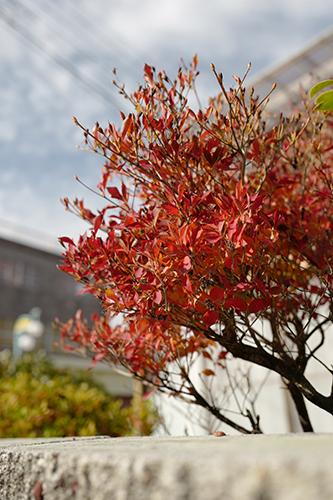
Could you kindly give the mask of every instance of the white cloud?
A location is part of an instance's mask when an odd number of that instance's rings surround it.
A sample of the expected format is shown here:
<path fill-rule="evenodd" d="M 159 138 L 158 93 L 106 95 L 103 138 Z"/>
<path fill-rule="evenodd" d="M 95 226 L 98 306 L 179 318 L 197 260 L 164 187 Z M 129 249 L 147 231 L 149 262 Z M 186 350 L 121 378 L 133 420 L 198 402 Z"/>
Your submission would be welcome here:
<path fill-rule="evenodd" d="M 17 128 L 14 123 L 9 121 L 3 120 L 0 119 L 0 136 L 2 141 L 10 142 L 14 141 L 17 135 Z"/>

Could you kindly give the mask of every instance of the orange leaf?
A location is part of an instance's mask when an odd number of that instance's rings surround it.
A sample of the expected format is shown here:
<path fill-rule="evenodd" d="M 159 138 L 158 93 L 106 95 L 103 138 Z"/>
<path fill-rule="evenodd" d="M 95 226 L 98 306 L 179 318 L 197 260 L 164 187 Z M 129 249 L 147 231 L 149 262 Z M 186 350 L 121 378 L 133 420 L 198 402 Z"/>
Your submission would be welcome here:
<path fill-rule="evenodd" d="M 156 85 L 153 78 L 153 73 L 152 69 L 149 65 L 145 64 L 144 69 L 144 73 L 145 73 L 144 77 L 148 84 L 151 88 L 155 88 L 156 86 Z"/>
<path fill-rule="evenodd" d="M 206 369 L 201 372 L 201 373 L 207 376 L 213 376 L 211 375 L 215 376 L 215 372 L 209 369 Z"/>

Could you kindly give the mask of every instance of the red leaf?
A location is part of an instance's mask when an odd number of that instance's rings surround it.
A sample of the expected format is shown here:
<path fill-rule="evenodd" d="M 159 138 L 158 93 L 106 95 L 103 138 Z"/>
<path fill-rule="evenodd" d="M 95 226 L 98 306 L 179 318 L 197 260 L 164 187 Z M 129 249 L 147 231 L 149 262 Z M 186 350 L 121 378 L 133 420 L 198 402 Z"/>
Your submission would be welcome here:
<path fill-rule="evenodd" d="M 106 357 L 107 353 L 98 353 L 94 358 L 88 370 L 90 370 L 102 359 Z"/>
<path fill-rule="evenodd" d="M 318 196 L 322 198 L 327 198 L 332 199 L 332 195 L 331 192 L 317 191 Z"/>
<path fill-rule="evenodd" d="M 173 106 L 174 108 L 174 102 L 175 94 L 174 87 L 172 87 L 168 93 L 169 100 L 172 108 Z"/>
<path fill-rule="evenodd" d="M 162 292 L 159 290 L 158 290 L 154 292 L 153 297 L 153 301 L 158 304 L 160 304 L 162 300 Z"/>
<path fill-rule="evenodd" d="M 188 293 L 193 293 L 192 285 L 188 275 L 183 275 L 182 280 L 182 284 L 186 291 L 190 292 Z"/>
<path fill-rule="evenodd" d="M 59 238 L 59 240 L 61 244 L 65 243 L 75 246 L 75 245 L 72 239 L 71 239 L 67 237 L 63 237 Z"/>
<path fill-rule="evenodd" d="M 237 264 L 236 263 L 236 259 L 234 258 L 229 258 L 224 261 L 224 265 L 229 269 L 230 269 L 230 270 L 235 268 Z"/>
<path fill-rule="evenodd" d="M 264 284 L 261 280 L 257 279 L 254 280 L 254 281 L 258 289 L 264 294 L 266 294 L 266 289 Z"/>
<path fill-rule="evenodd" d="M 102 215 L 99 215 L 95 217 L 93 224 L 95 233 L 97 232 L 100 227 L 103 220 L 103 219 Z"/>
<path fill-rule="evenodd" d="M 255 158 L 258 162 L 258 158 L 260 153 L 260 147 L 259 143 L 257 139 L 255 139 L 252 144 L 251 147 Z"/>
<path fill-rule="evenodd" d="M 152 68 L 146 64 L 145 63 L 144 69 L 144 73 L 145 73 L 144 77 L 148 84 L 151 88 L 155 88 L 156 86 L 155 81 L 154 83 Z"/>
<path fill-rule="evenodd" d="M 123 122 L 122 127 L 122 137 L 124 138 L 126 135 L 130 126 L 132 123 L 132 114 L 129 114 L 129 116 L 127 116 Z"/>
<path fill-rule="evenodd" d="M 142 267 L 139 267 L 135 272 L 135 276 L 138 280 L 139 279 L 142 277 L 144 270 Z"/>
<path fill-rule="evenodd" d="M 228 236 L 229 240 L 232 240 L 232 238 L 238 227 L 238 221 L 236 220 L 231 220 L 233 221 L 228 224 Z"/>
<path fill-rule="evenodd" d="M 183 273 L 185 273 L 189 271 L 192 267 L 191 260 L 189 256 L 186 256 L 182 261 L 179 266 L 179 270 Z"/>
<path fill-rule="evenodd" d="M 211 289 L 209 294 L 211 299 L 214 300 L 224 300 L 225 296 L 225 290 L 219 287 L 215 287 Z"/>
<path fill-rule="evenodd" d="M 147 392 L 142 396 L 142 401 L 146 401 L 148 398 L 153 392 L 152 390 Z"/>
<path fill-rule="evenodd" d="M 214 244 L 221 240 L 223 238 L 220 235 L 213 232 L 210 232 L 206 233 L 206 239 L 207 243 L 212 244 Z"/>
<path fill-rule="evenodd" d="M 282 287 L 278 286 L 274 286 L 272 287 L 268 290 L 268 292 L 269 294 L 275 297 L 281 294 L 283 291 Z"/>
<path fill-rule="evenodd" d="M 126 185 L 122 182 L 122 193 L 123 199 L 127 201 L 128 197 Z"/>
<path fill-rule="evenodd" d="M 227 157 L 216 164 L 214 165 L 216 169 L 217 168 L 223 170 L 229 170 L 231 165 L 233 161 L 233 157 Z"/>
<path fill-rule="evenodd" d="M 114 198 L 121 200 L 123 199 L 117 187 L 108 187 L 107 190 L 111 197 Z"/>
<path fill-rule="evenodd" d="M 226 300 L 224 305 L 226 309 L 227 308 L 232 307 L 237 311 L 243 311 L 247 308 L 247 304 L 244 300 L 240 299 L 230 299 Z"/>
<path fill-rule="evenodd" d="M 263 299 L 256 299 L 252 301 L 249 307 L 249 312 L 252 313 L 256 313 L 266 308 L 270 305 L 267 300 Z"/>
<path fill-rule="evenodd" d="M 219 317 L 219 313 L 217 311 L 211 310 L 209 310 L 204 314 L 203 318 L 204 322 L 205 323 L 207 327 L 209 327 L 213 325 L 218 322 Z"/>
<path fill-rule="evenodd" d="M 167 214 L 177 214 L 179 213 L 179 209 L 175 206 L 170 204 L 163 204 L 163 208 L 166 210 Z"/>

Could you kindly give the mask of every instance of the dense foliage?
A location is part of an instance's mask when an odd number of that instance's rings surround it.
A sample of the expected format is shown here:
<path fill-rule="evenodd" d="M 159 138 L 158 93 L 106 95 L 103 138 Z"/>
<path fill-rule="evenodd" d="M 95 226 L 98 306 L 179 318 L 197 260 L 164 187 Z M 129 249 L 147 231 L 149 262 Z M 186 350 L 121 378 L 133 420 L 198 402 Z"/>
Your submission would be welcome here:
<path fill-rule="evenodd" d="M 197 61 L 195 57 L 191 68 L 180 69 L 174 82 L 146 64 L 144 71 L 145 84 L 132 94 L 127 94 L 124 85 L 116 83 L 121 93 L 132 102 L 134 111 L 126 116 L 121 112 L 122 126 L 119 131 L 113 123 L 103 128 L 97 123 L 91 132 L 83 127 L 87 149 L 102 155 L 105 161 L 97 191 L 105 201 L 104 209 L 92 212 L 81 200 L 64 200 L 65 207 L 90 223 L 91 230 L 80 237 L 78 243 L 67 237 L 60 239 L 66 250 L 61 269 L 85 285 L 85 290 L 96 295 L 102 301 L 104 316 L 95 318 L 91 329 L 80 314 L 61 327 L 64 344 L 66 338 L 95 353 L 95 359 L 122 364 L 135 376 L 166 392 L 207 409 L 219 420 L 244 433 L 260 432 L 259 417 L 251 404 L 238 405 L 243 421 L 231 419 L 211 383 L 228 359 L 239 358 L 278 373 L 293 397 L 304 431 L 312 430 L 304 398 L 333 415 L 333 396 L 320 394 L 305 374 L 309 361 L 318 359 L 327 329 L 332 324 L 333 288 L 332 120 L 319 113 L 312 117 L 308 105 L 291 118 L 271 117 L 268 124 L 264 110 L 269 96 L 259 101 L 253 90 L 246 92 L 243 79 L 235 78 L 236 86 L 228 91 L 224 88 L 222 75 L 212 68 L 221 91 L 204 110 L 193 111 L 188 105 L 188 93 L 194 89 Z M 207 366 L 201 373 L 202 380 L 207 380 L 205 392 L 196 385 L 192 367 L 198 356 L 206 358 Z M 121 313 L 125 321 L 119 326 L 113 326 L 112 319 Z"/>
<path fill-rule="evenodd" d="M 132 400 L 131 406 L 122 409 L 122 402 L 113 398 L 87 374 L 75 374 L 67 369 L 58 369 L 43 355 L 34 356 L 30 354 L 24 355 L 22 359 L 15 363 L 11 358 L 9 351 L 2 351 L 0 358 L 0 438 L 37 437 L 91 436 L 99 434 L 117 437 L 128 435 L 149 435 L 152 431 L 158 420 L 156 412 L 148 401 L 143 404 L 141 400 Z"/>

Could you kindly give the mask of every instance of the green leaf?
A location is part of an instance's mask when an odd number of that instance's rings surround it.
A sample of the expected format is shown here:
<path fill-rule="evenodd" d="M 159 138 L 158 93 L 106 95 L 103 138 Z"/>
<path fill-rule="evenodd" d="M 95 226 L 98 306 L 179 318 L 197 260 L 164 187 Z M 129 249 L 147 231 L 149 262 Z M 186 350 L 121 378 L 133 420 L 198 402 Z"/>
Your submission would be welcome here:
<path fill-rule="evenodd" d="M 325 80 L 323 81 L 318 83 L 311 88 L 309 95 L 309 99 L 312 99 L 315 94 L 316 94 L 328 86 L 333 84 L 333 80 Z"/>
<path fill-rule="evenodd" d="M 316 105 L 314 109 L 317 110 L 324 110 L 328 111 L 333 110 L 333 90 L 329 90 L 329 91 L 324 92 L 317 97 L 315 101 Z"/>

